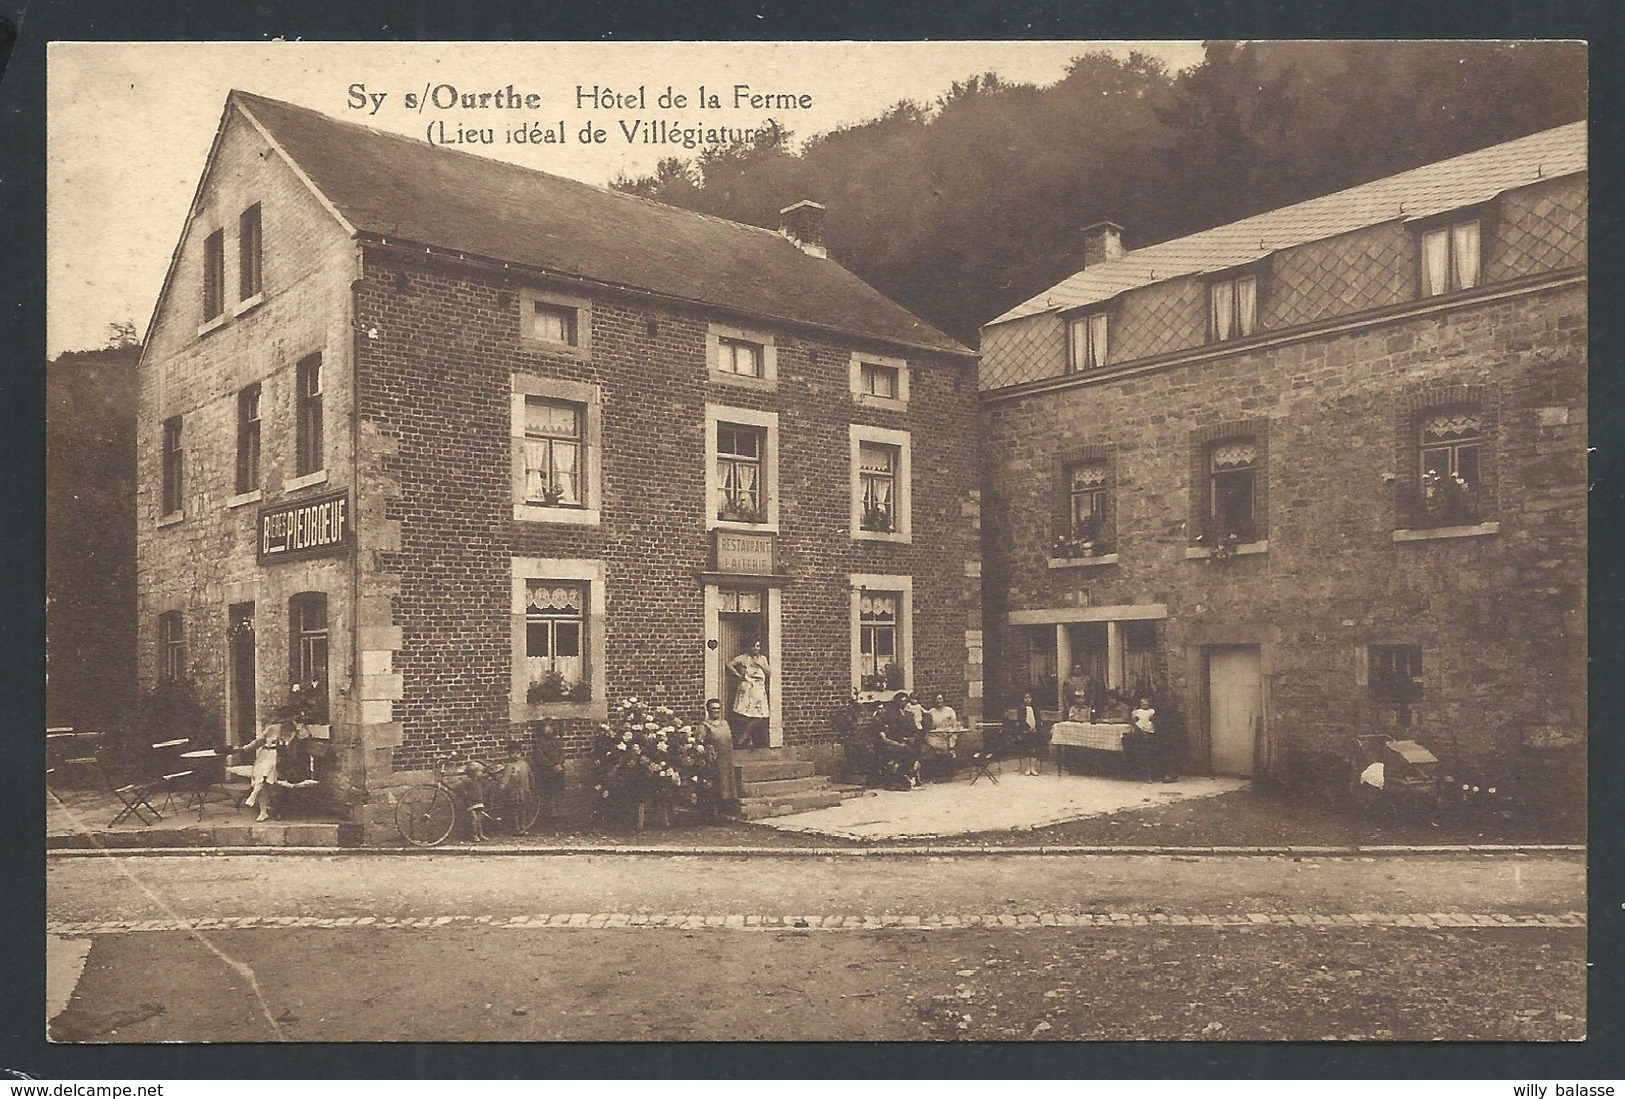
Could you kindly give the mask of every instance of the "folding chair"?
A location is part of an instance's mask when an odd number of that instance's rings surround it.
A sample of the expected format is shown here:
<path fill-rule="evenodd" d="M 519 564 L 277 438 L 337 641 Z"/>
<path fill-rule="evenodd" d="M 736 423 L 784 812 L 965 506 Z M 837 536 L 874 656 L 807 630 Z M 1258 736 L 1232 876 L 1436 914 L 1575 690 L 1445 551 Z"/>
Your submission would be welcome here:
<path fill-rule="evenodd" d="M 970 785 L 974 785 L 980 778 L 987 778 L 993 786 L 998 784 L 997 774 L 994 769 L 1002 753 L 1003 739 L 1003 728 L 1001 723 L 984 722 L 979 724 L 981 735 L 981 746 L 970 757 L 973 773 Z"/>
<path fill-rule="evenodd" d="M 164 798 L 164 809 L 172 813 L 175 812 L 175 799 L 177 794 L 182 795 L 182 808 L 190 808 L 188 797 L 193 794 L 192 782 L 195 772 L 189 769 L 162 774 L 155 782 L 153 793 L 162 793 Z"/>
<path fill-rule="evenodd" d="M 139 780 L 121 785 L 115 782 L 108 785 L 123 806 L 109 822 L 108 828 L 116 827 L 133 817 L 149 827 L 163 816 L 151 802 L 151 797 L 161 788 L 162 780 Z"/>

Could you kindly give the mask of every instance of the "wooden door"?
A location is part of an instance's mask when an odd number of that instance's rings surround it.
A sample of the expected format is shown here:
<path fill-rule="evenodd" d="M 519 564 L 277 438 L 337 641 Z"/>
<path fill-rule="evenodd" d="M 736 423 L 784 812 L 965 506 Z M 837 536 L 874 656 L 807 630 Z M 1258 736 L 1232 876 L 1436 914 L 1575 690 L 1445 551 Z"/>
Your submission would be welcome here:
<path fill-rule="evenodd" d="M 251 603 L 232 607 L 228 646 L 231 706 L 229 738 L 232 746 L 250 742 L 257 736 L 256 715 L 257 706 L 256 685 L 255 636 L 252 628 L 254 607 Z"/>
<path fill-rule="evenodd" d="M 1258 646 L 1228 646 L 1209 649 L 1208 677 L 1210 765 L 1215 774 L 1246 776 L 1254 775 L 1257 747 L 1262 731 L 1260 652 Z"/>

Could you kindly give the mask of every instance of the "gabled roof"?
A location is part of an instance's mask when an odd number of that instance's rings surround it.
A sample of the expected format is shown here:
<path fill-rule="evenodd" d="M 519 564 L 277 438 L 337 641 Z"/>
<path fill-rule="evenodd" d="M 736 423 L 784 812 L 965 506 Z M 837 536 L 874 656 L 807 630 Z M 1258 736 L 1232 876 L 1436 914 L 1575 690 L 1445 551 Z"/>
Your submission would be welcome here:
<path fill-rule="evenodd" d="M 971 351 L 905 310 L 832 261 L 808 255 L 779 234 L 510 164 L 343 122 L 313 110 L 235 90 L 229 98 L 268 134 L 306 177 L 322 199 L 356 235 L 417 244 L 621 288 L 635 289 L 757 317 L 807 325 L 914 348 L 966 355 Z"/>
<path fill-rule="evenodd" d="M 1505 191 L 1586 170 L 1586 123 L 1577 122 L 1397 174 L 1341 191 L 1127 253 L 1119 259 L 1089 267 L 1010 310 L 988 324 L 997 324 L 1044 312 L 1061 311 L 1106 301 L 1126 291 L 1183 276 L 1224 270 L 1259 260 L 1273 252 L 1393 220 L 1413 220 L 1484 202 Z"/>

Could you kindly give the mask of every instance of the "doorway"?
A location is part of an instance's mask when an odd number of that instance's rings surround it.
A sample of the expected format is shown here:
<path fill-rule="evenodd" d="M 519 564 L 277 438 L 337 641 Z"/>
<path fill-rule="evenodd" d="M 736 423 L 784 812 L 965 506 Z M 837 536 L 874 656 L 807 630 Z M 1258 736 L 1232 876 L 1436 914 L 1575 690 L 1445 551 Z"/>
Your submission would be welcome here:
<path fill-rule="evenodd" d="M 256 713 L 257 709 L 255 644 L 255 603 L 236 603 L 229 607 L 227 632 L 230 703 L 229 743 L 234 746 L 251 742 L 257 735 Z"/>
<path fill-rule="evenodd" d="M 712 675 L 717 686 L 716 696 L 722 700 L 725 713 L 733 724 L 733 702 L 737 681 L 728 675 L 727 666 L 736 656 L 747 651 L 753 641 L 760 640 L 771 662 L 771 647 L 768 632 L 767 598 L 763 590 L 725 588 L 717 591 L 715 635 L 718 643 Z M 769 678 L 769 698 L 776 702 L 777 667 Z M 742 734 L 742 730 L 734 729 L 735 736 Z"/>
<path fill-rule="evenodd" d="M 1260 648 L 1255 645 L 1211 647 L 1208 651 L 1208 727 L 1211 770 L 1217 775 L 1251 776 L 1256 773 L 1263 732 Z"/>

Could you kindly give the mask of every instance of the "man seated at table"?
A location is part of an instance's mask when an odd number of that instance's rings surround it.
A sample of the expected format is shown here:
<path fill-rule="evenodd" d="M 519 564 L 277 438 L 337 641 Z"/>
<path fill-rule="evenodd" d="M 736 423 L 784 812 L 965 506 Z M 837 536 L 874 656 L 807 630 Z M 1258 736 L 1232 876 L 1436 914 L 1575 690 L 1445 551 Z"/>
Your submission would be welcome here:
<path fill-rule="evenodd" d="M 920 786 L 919 773 L 920 769 L 916 727 L 906 709 L 908 698 L 907 692 L 898 692 L 890 703 L 882 707 L 876 715 L 875 725 L 876 741 L 876 758 L 880 762 L 885 783 L 890 787 L 901 789 L 914 789 Z"/>

